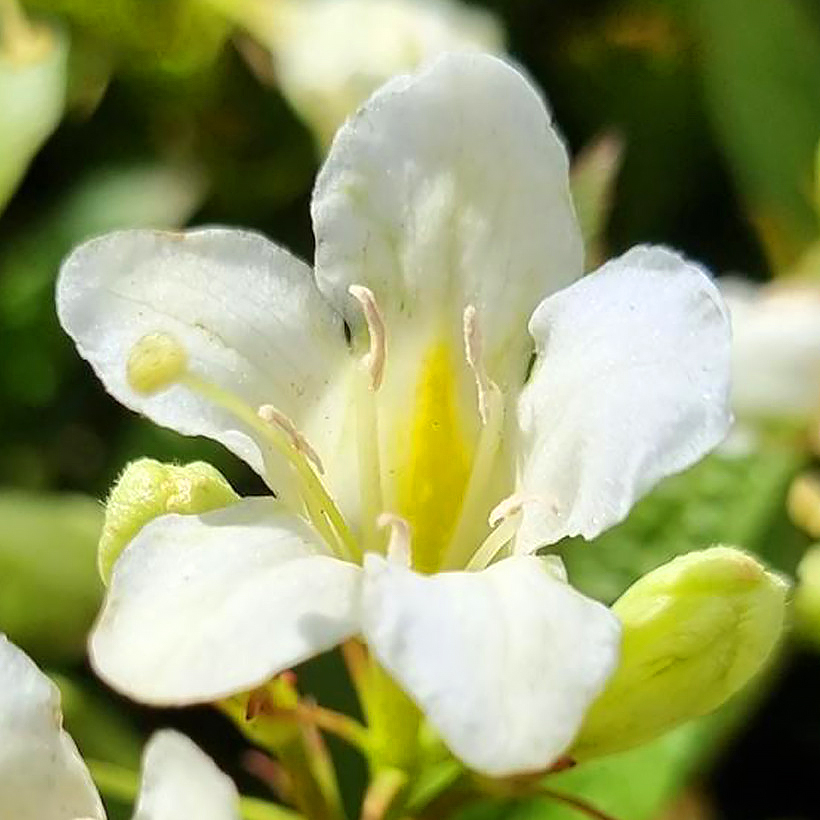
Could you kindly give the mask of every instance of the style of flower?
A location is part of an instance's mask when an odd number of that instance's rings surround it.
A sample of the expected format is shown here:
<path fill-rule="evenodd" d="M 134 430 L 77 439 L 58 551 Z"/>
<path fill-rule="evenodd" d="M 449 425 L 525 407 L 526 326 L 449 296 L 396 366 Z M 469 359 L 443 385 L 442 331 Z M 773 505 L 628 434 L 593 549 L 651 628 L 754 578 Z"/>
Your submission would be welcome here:
<path fill-rule="evenodd" d="M 3 817 L 18 820 L 105 820 L 105 811 L 88 769 L 71 737 L 63 730 L 59 690 L 22 651 L 0 634 L 0 803 Z M 133 820 L 175 820 L 186 817 L 208 820 L 239 820 L 239 797 L 233 784 L 202 751 L 184 736 L 168 729 L 155 734 L 146 747 L 143 759 L 142 785 Z"/>
<path fill-rule="evenodd" d="M 691 465 L 723 438 L 728 426 L 729 332 L 727 315 L 715 285 L 702 270 L 665 248 L 638 246 L 582 279 L 582 246 L 569 193 L 567 154 L 540 96 L 516 70 L 493 56 L 446 55 L 415 76 L 397 78 L 381 89 L 337 135 L 314 190 L 315 271 L 259 235 L 219 227 L 176 234 L 132 230 L 105 236 L 76 249 L 61 270 L 57 297 L 61 322 L 114 397 L 161 425 L 219 441 L 257 470 L 277 497 L 251 498 L 203 515 L 166 515 L 146 525 L 116 561 L 104 607 L 89 644 L 94 667 L 112 687 L 154 705 L 208 702 L 259 686 L 279 672 L 360 633 L 375 659 L 413 700 L 452 752 L 470 767 L 494 776 L 545 769 L 561 755 L 618 662 L 619 624 L 608 609 L 571 588 L 558 559 L 537 557 L 536 550 L 573 534 L 590 539 L 625 517 L 634 501 L 663 477 Z"/>

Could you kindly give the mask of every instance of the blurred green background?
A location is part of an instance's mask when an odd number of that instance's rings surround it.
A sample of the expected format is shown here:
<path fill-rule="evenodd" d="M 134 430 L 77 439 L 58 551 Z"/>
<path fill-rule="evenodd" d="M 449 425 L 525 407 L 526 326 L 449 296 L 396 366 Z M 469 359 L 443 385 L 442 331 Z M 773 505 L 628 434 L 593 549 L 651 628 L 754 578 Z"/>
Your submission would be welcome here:
<path fill-rule="evenodd" d="M 72 677 L 66 693 L 68 720 L 87 754 L 133 765 L 139 733 L 159 722 L 180 722 L 236 774 L 239 740 L 224 741 L 228 724 L 204 712 L 160 716 L 116 701 L 92 682 L 83 660 L 83 637 L 100 599 L 94 555 L 101 500 L 127 460 L 144 455 L 165 460 L 210 459 L 243 494 L 260 490 L 256 477 L 213 445 L 162 431 L 128 413 L 107 396 L 57 325 L 52 294 L 59 261 L 78 241 L 114 228 L 218 223 L 256 228 L 310 260 L 313 252 L 308 200 L 322 149 L 267 70 L 265 45 L 236 25 L 242 4 L 196 0 L 35 0 L 23 4 L 29 21 L 47 25 L 45 41 L 28 38 L 31 54 L 9 54 L 9 37 L 19 19 L 10 0 L 0 0 L 5 51 L 0 62 L 0 625 L 39 661 Z M 810 263 L 819 232 L 815 158 L 820 132 L 820 4 L 813 0 L 499 0 L 480 4 L 495 13 L 506 31 L 509 54 L 542 86 L 574 156 L 607 134 L 623 160 L 612 190 L 597 206 L 603 247 L 614 254 L 639 241 L 676 246 L 718 274 L 735 271 L 761 281 L 799 269 L 817 277 Z M 796 642 L 784 656 L 773 687 L 733 739 L 704 756 L 698 734 L 718 733 L 713 724 L 673 735 L 648 753 L 591 776 L 598 785 L 579 784 L 580 791 L 621 790 L 622 819 L 650 816 L 685 784 L 693 784 L 671 818 L 820 818 L 813 774 L 820 763 L 820 658 Z M 568 552 L 571 571 L 579 585 L 609 601 L 640 573 L 681 551 L 723 540 L 757 550 L 776 567 L 792 573 L 807 541 L 786 520 L 783 501 L 790 480 L 810 459 L 803 448 L 780 443 L 733 462 L 712 461 L 667 484 L 597 546 Z M 332 656 L 308 668 L 304 678 L 327 702 L 347 702 Z M 540 803 L 501 806 L 495 816 L 533 819 L 565 816 Z M 11 63 L 34 66 L 24 81 Z M 651 794 L 640 807 L 629 803 L 638 792 Z"/>

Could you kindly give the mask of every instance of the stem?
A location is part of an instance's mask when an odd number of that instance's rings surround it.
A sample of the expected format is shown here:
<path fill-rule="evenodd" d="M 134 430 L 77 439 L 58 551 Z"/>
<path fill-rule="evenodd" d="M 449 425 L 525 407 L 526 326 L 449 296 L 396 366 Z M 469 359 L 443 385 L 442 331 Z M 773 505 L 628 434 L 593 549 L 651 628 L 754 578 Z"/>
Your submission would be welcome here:
<path fill-rule="evenodd" d="M 341 645 L 341 653 L 350 679 L 357 696 L 361 710 L 365 711 L 366 694 L 368 674 L 368 654 L 363 643 L 358 638 L 350 638 Z"/>
<path fill-rule="evenodd" d="M 317 705 L 301 703 L 292 709 L 284 708 L 274 708 L 264 713 L 274 719 L 284 720 L 315 727 L 336 735 L 342 739 L 366 753 L 370 743 L 369 733 L 366 727 L 351 717 Z"/>
<path fill-rule="evenodd" d="M 540 787 L 538 791 L 539 794 L 564 804 L 573 808 L 578 812 L 596 820 L 617 820 L 615 818 L 582 799 L 575 796 L 555 791 L 552 789 L 544 787 Z"/>
<path fill-rule="evenodd" d="M 371 658 L 369 669 L 364 706 L 370 731 L 369 759 L 373 770 L 377 772 L 383 769 L 393 769 L 410 770 L 415 766 L 418 748 L 418 739 L 420 723 L 420 713 L 418 708 L 398 686 L 380 664 Z"/>
<path fill-rule="evenodd" d="M 368 788 L 365 795 L 360 816 L 361 820 L 382 820 L 386 817 L 407 784 L 408 778 L 406 773 L 397 769 L 384 769 L 375 776 Z"/>
<path fill-rule="evenodd" d="M 137 773 L 125 768 L 107 762 L 87 759 L 86 762 L 93 779 L 102 794 L 119 802 L 131 804 L 137 799 L 140 787 L 140 781 Z M 240 801 L 240 812 L 244 820 L 302 820 L 302 816 L 290 810 L 256 798 L 242 797 Z"/>

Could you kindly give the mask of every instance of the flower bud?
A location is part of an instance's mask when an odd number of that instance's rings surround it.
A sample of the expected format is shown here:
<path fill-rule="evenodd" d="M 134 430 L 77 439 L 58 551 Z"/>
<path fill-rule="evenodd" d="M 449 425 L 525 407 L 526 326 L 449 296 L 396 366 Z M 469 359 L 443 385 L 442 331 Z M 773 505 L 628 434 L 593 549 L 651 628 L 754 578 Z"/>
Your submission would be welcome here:
<path fill-rule="evenodd" d="M 98 548 L 98 567 L 104 582 L 108 583 L 114 563 L 126 546 L 144 525 L 156 517 L 169 513 L 196 514 L 227 506 L 239 498 L 218 470 L 203 461 L 182 466 L 163 463 L 143 457 L 127 466 L 110 492 L 106 505 L 105 520 Z"/>
<path fill-rule="evenodd" d="M 170 387 L 184 375 L 187 368 L 187 354 L 181 344 L 171 335 L 159 332 L 143 336 L 131 349 L 126 366 L 126 373 L 128 384 L 135 392 L 145 395 L 149 395 Z"/>
<path fill-rule="evenodd" d="M 686 721 L 714 710 L 749 681 L 761 668 L 774 649 L 783 630 L 788 586 L 784 579 L 768 571 L 752 556 L 724 546 L 686 554 L 640 578 L 612 607 L 624 627 L 621 662 L 609 684 L 588 713 L 570 756 L 584 759 L 627 749 L 648 741 Z"/>
<path fill-rule="evenodd" d="M 795 593 L 794 612 L 798 629 L 803 636 L 814 643 L 820 646 L 820 546 L 814 546 L 806 552 L 797 570 L 798 583 Z"/>

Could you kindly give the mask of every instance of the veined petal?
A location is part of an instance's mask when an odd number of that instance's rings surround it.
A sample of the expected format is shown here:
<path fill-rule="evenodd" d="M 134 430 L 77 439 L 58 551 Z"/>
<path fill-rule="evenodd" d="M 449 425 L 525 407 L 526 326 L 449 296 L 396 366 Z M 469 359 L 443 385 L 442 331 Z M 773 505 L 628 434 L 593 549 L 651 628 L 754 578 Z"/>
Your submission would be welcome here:
<path fill-rule="evenodd" d="M 733 336 L 732 404 L 739 417 L 749 418 L 804 419 L 820 410 L 820 289 L 805 284 L 790 286 L 779 283 L 767 288 L 737 278 L 720 281 L 721 291 L 730 310 Z"/>
<path fill-rule="evenodd" d="M 153 521 L 140 531 L 115 564 L 106 600 L 90 640 L 91 659 L 99 675 L 116 689 L 142 702 L 171 705 L 210 701 L 257 686 L 280 672 L 332 646 L 358 630 L 359 567 L 333 558 L 316 545 L 316 538 L 299 519 L 286 512 L 274 498 L 256 498 L 198 516 L 167 515 Z"/>
<path fill-rule="evenodd" d="M 59 690 L 23 652 L 0 634 L 0 805 L 2 817 L 11 820 L 75 820 L 81 818 L 105 819 L 104 809 L 89 773 L 72 739 L 63 729 Z"/>
<path fill-rule="evenodd" d="M 144 750 L 141 789 L 133 820 L 180 820 L 185 817 L 200 820 L 239 820 L 239 795 L 232 781 L 190 739 L 172 730 L 163 730 L 154 734 Z"/>
<path fill-rule="evenodd" d="M 542 770 L 555 761 L 572 740 L 590 703 L 599 693 L 617 664 L 620 635 L 618 621 L 604 606 L 579 594 L 537 556 L 510 557 L 480 572 L 455 572 L 424 576 L 374 555 L 366 556 L 362 630 L 377 659 L 417 703 L 451 750 L 471 768 L 495 776 Z"/>
<path fill-rule="evenodd" d="M 321 412 L 320 406 L 332 377 L 346 353 L 342 319 L 328 306 L 316 288 L 310 268 L 260 235 L 242 231 L 213 228 L 178 234 L 144 230 L 114 232 L 78 247 L 62 266 L 57 291 L 58 312 L 63 325 L 110 392 L 120 402 L 159 423 L 187 435 L 203 435 L 218 440 L 264 475 L 262 456 L 253 431 L 228 412 L 178 384 L 148 396 L 134 392 L 126 377 L 126 363 L 134 344 L 147 335 L 162 332 L 173 336 L 184 348 L 192 372 L 243 400 L 253 409 L 270 402 L 298 423 Z"/>
<path fill-rule="evenodd" d="M 506 379 L 502 359 L 525 368 L 525 321 L 540 298 L 577 278 L 582 271 L 582 244 L 569 193 L 567 156 L 541 97 L 516 69 L 488 54 L 446 54 L 417 75 L 397 78 L 378 91 L 338 133 L 315 187 L 312 209 L 317 245 L 316 262 L 318 286 L 344 311 L 354 331 L 361 326 L 361 315 L 346 293 L 353 282 L 371 287 L 391 326 L 399 317 L 411 318 L 416 329 L 426 322 L 455 336 L 460 347 L 462 312 L 467 304 L 474 304 L 483 334 L 489 375 L 499 381 Z"/>
<path fill-rule="evenodd" d="M 638 246 L 561 293 L 546 299 L 534 313 L 530 323 L 538 357 L 531 377 L 519 400 L 521 494 L 526 500 L 524 521 L 516 542 L 518 551 L 530 551 L 571 534 L 589 539 L 623 519 L 634 502 L 660 479 L 692 465 L 724 438 L 731 420 L 728 407 L 730 340 L 727 312 L 715 285 L 703 271 L 668 249 Z"/>

